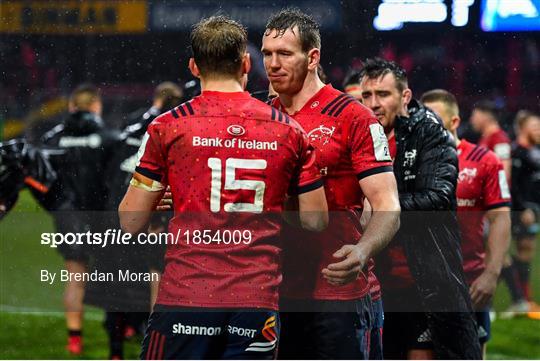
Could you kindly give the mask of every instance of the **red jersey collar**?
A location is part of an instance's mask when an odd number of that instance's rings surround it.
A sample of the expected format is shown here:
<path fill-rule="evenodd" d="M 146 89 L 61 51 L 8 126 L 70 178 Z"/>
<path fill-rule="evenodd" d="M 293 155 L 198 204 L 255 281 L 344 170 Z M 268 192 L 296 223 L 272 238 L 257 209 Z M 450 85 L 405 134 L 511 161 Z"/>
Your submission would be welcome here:
<path fill-rule="evenodd" d="M 201 96 L 206 97 L 216 97 L 224 99 L 242 99 L 249 98 L 251 97 L 249 93 L 250 92 L 243 91 L 245 92 L 223 92 L 217 91 L 203 90 L 201 94 Z"/>
<path fill-rule="evenodd" d="M 457 146 L 457 150 L 465 151 L 467 149 L 473 144 L 464 139 L 461 139 L 459 145 Z"/>
<path fill-rule="evenodd" d="M 306 107 L 310 107 L 314 102 L 329 95 L 334 89 L 331 84 L 327 84 L 323 87 L 306 102 L 301 109 L 297 111 L 293 114 L 288 114 L 283 106 L 282 105 L 279 97 L 274 98 L 276 99 L 275 107 L 279 109 L 281 111 L 286 113 L 289 115 L 294 117 L 294 115 L 301 112 L 305 110 Z"/>

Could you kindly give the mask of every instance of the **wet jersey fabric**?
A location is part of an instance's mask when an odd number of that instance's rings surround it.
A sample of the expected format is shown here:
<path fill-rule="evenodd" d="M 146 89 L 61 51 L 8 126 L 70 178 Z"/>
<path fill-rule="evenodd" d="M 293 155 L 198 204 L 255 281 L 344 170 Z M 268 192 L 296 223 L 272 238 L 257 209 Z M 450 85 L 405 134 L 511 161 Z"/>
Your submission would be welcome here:
<path fill-rule="evenodd" d="M 506 160 L 511 159 L 511 143 L 510 139 L 505 131 L 500 129 L 495 132 L 487 136 L 482 136 L 477 144 L 492 151 L 496 154 L 498 158 L 502 160 Z"/>
<path fill-rule="evenodd" d="M 466 281 L 470 284 L 485 270 L 485 251 L 483 233 L 483 224 L 485 212 L 491 209 L 510 205 L 510 193 L 502 163 L 493 152 L 483 147 L 462 140 L 458 146 L 459 172 L 457 191 L 458 219 L 462 238 L 461 245 Z"/>
<path fill-rule="evenodd" d="M 169 225 L 169 231 L 176 239 L 175 244 L 169 244 L 166 252 L 164 273 L 161 280 L 157 303 L 162 305 L 217 308 L 257 308 L 278 309 L 278 290 L 281 280 L 279 257 L 282 245 L 279 235 L 282 226 L 281 213 L 287 192 L 302 193 L 321 187 L 322 183 L 315 162 L 315 155 L 303 130 L 291 117 L 241 92 L 231 93 L 204 91 L 201 95 L 163 114 L 151 123 L 141 145 L 135 176 L 150 187 L 161 189 L 168 184 L 171 188 L 175 215 Z"/>
<path fill-rule="evenodd" d="M 335 89 L 330 85 L 326 85 L 305 104 L 303 108 L 290 116 L 294 117 L 307 132 L 317 155 L 317 163 L 324 181 L 326 196 L 330 213 L 330 222 L 327 230 L 319 233 L 308 233 L 290 228 L 285 228 L 284 237 L 287 241 L 294 241 L 284 254 L 284 280 L 281 294 L 285 297 L 301 299 L 340 300 L 352 300 L 362 297 L 369 291 L 368 272 L 364 271 L 356 281 L 343 286 L 332 286 L 322 276 L 321 272 L 328 264 L 336 262 L 332 255 L 345 244 L 356 244 L 362 235 L 357 209 L 363 209 L 364 195 L 359 185 L 359 179 L 383 172 L 392 172 L 392 167 L 387 140 L 382 127 L 371 111 L 352 97 Z M 274 98 L 272 105 L 278 109 L 284 111 L 278 98 Z"/>

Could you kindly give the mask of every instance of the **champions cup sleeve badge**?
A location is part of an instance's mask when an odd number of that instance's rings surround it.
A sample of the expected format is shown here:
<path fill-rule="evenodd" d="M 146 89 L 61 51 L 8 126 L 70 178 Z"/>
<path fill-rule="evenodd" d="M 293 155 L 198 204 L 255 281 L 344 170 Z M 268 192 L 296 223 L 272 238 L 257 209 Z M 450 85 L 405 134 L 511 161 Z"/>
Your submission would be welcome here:
<path fill-rule="evenodd" d="M 333 126 L 330 128 L 323 126 L 325 125 L 320 125 L 320 126 L 311 130 L 308 134 L 309 139 L 312 145 L 316 147 L 320 147 L 325 145 L 329 143 L 331 137 L 332 137 L 336 127 Z"/>

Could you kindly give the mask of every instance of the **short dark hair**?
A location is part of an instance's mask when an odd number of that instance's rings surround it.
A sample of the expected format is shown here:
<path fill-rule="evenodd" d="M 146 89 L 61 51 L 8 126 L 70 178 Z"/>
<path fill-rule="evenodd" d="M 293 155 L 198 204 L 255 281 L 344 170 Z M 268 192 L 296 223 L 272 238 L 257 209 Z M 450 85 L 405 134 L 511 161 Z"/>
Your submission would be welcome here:
<path fill-rule="evenodd" d="M 501 116 L 501 112 L 499 108 L 495 102 L 490 100 L 481 100 L 473 105 L 473 111 L 476 110 L 489 114 L 498 122 Z"/>
<path fill-rule="evenodd" d="M 99 89 L 95 85 L 88 83 L 83 83 L 76 87 L 72 92 L 70 96 L 69 100 L 78 111 L 88 111 L 90 107 L 93 103 L 97 101 L 101 101 L 101 94 Z"/>
<path fill-rule="evenodd" d="M 388 61 L 381 58 L 377 57 L 375 58 L 370 58 L 365 60 L 362 68 L 360 74 L 361 78 L 367 77 L 369 79 L 377 79 L 390 73 L 394 75 L 398 89 L 398 90 L 402 91 L 408 87 L 408 81 L 406 71 L 396 63 L 392 61 Z"/>
<path fill-rule="evenodd" d="M 343 89 L 345 89 L 350 85 L 356 84 L 360 84 L 361 80 L 361 71 L 357 69 L 350 69 L 346 75 L 344 80 L 343 83 Z"/>
<path fill-rule="evenodd" d="M 242 59 L 246 51 L 247 45 L 247 33 L 245 28 L 237 22 L 223 15 L 219 15 L 204 19 L 195 24 L 191 33 L 191 46 L 194 59 L 200 71 L 203 76 L 233 77 L 238 75 L 241 67 Z"/>
<path fill-rule="evenodd" d="M 298 27 L 298 35 L 302 49 L 306 53 L 315 48 L 321 49 L 321 41 L 319 25 L 312 16 L 309 15 L 294 7 L 290 7 L 282 10 L 272 15 L 267 22 L 266 27 L 265 36 L 269 36 L 272 29 L 277 31 L 276 37 L 281 36 L 289 29 L 294 32 L 294 27 Z"/>
<path fill-rule="evenodd" d="M 159 99 L 163 101 L 162 109 L 164 110 L 172 108 L 176 105 L 180 103 L 181 99 L 182 99 L 183 93 L 182 89 L 176 84 L 169 81 L 160 83 L 155 89 L 154 92 L 154 100 Z"/>
<path fill-rule="evenodd" d="M 421 97 L 421 103 L 429 103 L 440 102 L 444 104 L 446 108 L 450 111 L 451 115 L 459 116 L 459 108 L 457 100 L 455 96 L 451 93 L 446 90 L 442 89 L 434 89 L 424 93 Z"/>
<path fill-rule="evenodd" d="M 515 129 L 518 130 L 522 129 L 525 126 L 529 119 L 536 117 L 540 117 L 540 115 L 534 113 L 528 110 L 524 109 L 518 111 L 515 117 L 514 122 Z"/>

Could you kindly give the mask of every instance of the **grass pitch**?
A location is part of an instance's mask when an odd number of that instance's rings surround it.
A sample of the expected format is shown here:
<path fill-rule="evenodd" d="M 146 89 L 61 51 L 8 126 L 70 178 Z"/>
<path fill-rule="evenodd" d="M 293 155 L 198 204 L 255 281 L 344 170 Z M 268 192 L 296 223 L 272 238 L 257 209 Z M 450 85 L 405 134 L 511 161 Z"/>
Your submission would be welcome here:
<path fill-rule="evenodd" d="M 66 333 L 62 311 L 62 283 L 56 282 L 52 285 L 43 284 L 40 280 L 40 269 L 62 269 L 62 259 L 55 250 L 40 244 L 40 233 L 54 231 L 51 219 L 33 200 L 27 192 L 23 192 L 17 205 L 13 212 L 0 222 L 0 359 L 73 359 L 65 350 Z M 492 325 L 492 339 L 488 345 L 488 359 L 540 359 L 540 321 L 522 318 L 507 320 L 496 319 Z M 106 334 L 102 325 L 104 317 L 102 310 L 88 307 L 85 314 L 84 335 L 84 352 L 80 359 L 108 359 L 108 343 Z M 537 302 L 540 303 L 540 244 L 533 270 L 533 289 Z M 505 286 L 501 284 L 497 291 L 494 307 L 498 311 L 504 310 L 509 304 L 509 296 Z M 125 358 L 137 359 L 139 355 L 141 337 L 136 338 L 125 343 Z"/>

